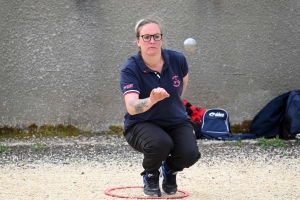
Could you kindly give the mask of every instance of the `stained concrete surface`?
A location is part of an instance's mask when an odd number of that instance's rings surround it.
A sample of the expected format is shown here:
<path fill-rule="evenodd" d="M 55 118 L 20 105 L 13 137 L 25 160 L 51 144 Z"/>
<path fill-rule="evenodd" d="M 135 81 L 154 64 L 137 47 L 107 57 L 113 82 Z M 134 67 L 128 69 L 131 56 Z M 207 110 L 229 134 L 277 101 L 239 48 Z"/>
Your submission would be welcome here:
<path fill-rule="evenodd" d="M 194 105 L 207 108 L 218 107 L 228 110 L 232 125 L 253 118 L 260 109 L 273 98 L 284 92 L 300 88 L 299 76 L 300 50 L 300 2 L 296 0 L 287 1 L 223 0 L 158 1 L 154 0 L 147 1 L 61 0 L 46 1 L 18 0 L 12 1 L 0 0 L 0 125 L 23 126 L 31 123 L 44 124 L 71 123 L 86 129 L 96 131 L 107 129 L 110 124 L 122 125 L 125 110 L 124 101 L 119 88 L 119 70 L 129 56 L 137 52 L 137 48 L 134 42 L 134 25 L 139 19 L 153 15 L 163 23 L 164 47 L 181 51 L 186 55 L 190 68 L 190 79 L 188 88 L 184 97 Z M 184 52 L 183 41 L 190 37 L 197 41 L 197 48 L 195 52 Z"/>

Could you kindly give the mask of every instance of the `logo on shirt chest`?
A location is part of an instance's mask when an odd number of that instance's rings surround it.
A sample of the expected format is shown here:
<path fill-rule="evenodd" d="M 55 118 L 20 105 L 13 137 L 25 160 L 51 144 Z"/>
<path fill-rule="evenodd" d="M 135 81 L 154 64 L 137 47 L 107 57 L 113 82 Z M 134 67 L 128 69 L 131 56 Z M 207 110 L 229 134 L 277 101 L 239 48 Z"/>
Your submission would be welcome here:
<path fill-rule="evenodd" d="M 177 75 L 172 77 L 173 83 L 174 88 L 175 87 L 179 87 L 180 85 L 180 80 L 179 80 Z"/>

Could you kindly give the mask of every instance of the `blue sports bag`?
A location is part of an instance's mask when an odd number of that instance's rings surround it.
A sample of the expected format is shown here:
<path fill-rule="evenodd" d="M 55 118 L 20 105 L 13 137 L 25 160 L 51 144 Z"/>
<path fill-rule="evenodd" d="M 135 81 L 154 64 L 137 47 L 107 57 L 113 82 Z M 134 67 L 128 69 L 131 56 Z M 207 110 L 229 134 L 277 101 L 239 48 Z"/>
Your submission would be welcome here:
<path fill-rule="evenodd" d="M 223 109 L 219 108 L 212 108 L 207 110 L 204 114 L 202 118 L 202 122 L 201 133 L 202 137 L 209 139 L 215 139 L 222 140 L 227 139 L 229 138 L 231 134 L 229 117 L 227 111 Z"/>
<path fill-rule="evenodd" d="M 226 110 L 219 108 L 212 108 L 207 110 L 204 114 L 202 118 L 201 135 L 202 139 L 203 138 L 214 140 L 229 140 L 229 141 L 241 139 L 243 140 L 246 139 L 255 139 L 257 135 L 251 133 L 245 134 L 236 134 L 232 135 L 230 126 L 230 122 L 228 114 Z"/>

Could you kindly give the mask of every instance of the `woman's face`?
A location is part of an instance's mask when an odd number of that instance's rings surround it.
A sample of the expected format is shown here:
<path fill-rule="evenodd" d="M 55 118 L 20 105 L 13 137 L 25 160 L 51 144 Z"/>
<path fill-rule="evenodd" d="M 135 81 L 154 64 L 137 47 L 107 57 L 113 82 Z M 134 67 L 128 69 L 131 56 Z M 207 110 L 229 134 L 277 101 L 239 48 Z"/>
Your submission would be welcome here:
<path fill-rule="evenodd" d="M 152 23 L 144 25 L 140 28 L 140 37 L 136 39 L 137 45 L 139 46 L 142 53 L 145 53 L 151 56 L 158 55 L 156 54 L 161 53 L 162 40 L 154 40 L 154 37 L 160 37 L 161 32 L 160 28 L 157 24 L 153 23 Z M 149 35 L 153 35 L 155 36 L 150 36 L 150 41 L 144 41 L 142 37 L 141 36 L 144 36 L 149 38 Z"/>

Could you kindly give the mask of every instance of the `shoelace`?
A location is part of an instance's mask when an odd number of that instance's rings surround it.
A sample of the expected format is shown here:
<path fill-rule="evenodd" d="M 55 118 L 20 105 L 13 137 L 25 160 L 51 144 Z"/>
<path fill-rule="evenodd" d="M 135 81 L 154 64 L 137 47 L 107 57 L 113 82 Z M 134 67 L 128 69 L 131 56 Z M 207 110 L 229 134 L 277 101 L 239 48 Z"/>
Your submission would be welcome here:
<path fill-rule="evenodd" d="M 148 184 L 150 188 L 157 188 L 158 187 L 158 183 L 156 182 L 154 182 L 148 181 Z"/>
<path fill-rule="evenodd" d="M 159 177 L 152 174 L 144 175 L 147 177 L 145 177 L 147 182 L 150 187 L 158 187 L 159 183 L 158 178 Z"/>

